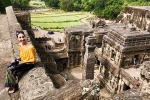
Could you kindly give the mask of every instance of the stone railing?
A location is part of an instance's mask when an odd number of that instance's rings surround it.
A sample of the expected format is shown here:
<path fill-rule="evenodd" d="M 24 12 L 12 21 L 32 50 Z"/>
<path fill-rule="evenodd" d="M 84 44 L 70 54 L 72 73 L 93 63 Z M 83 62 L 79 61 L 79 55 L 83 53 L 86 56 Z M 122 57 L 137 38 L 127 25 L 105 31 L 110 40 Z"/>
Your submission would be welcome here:
<path fill-rule="evenodd" d="M 10 95 L 12 100 L 19 100 L 17 99 L 24 100 L 31 100 L 44 97 L 48 94 L 54 90 L 55 90 L 55 87 L 59 88 L 60 87 L 65 83 L 63 78 L 59 73 L 54 67 L 58 67 L 53 63 L 55 63 L 54 59 L 50 56 L 45 56 L 44 53 L 41 51 L 39 49 L 35 42 L 35 41 L 25 29 L 24 31 L 25 33 L 28 41 L 35 46 L 37 58 L 37 61 L 34 68 L 27 73 L 24 73 L 23 77 L 19 80 L 19 85 L 18 83 L 19 89 L 19 91 L 14 93 Z M 13 9 L 12 6 L 8 6 L 10 7 L 6 7 L 6 11 L 8 22 L 9 29 L 11 37 L 12 46 L 14 54 L 14 57 L 18 57 L 19 55 L 18 47 L 18 43 L 16 35 L 16 31 L 22 30 L 22 28 L 16 17 Z M 47 58 L 42 57 L 44 56 Z M 57 81 L 56 79 L 57 77 Z M 16 96 L 17 95 L 19 96 Z"/>

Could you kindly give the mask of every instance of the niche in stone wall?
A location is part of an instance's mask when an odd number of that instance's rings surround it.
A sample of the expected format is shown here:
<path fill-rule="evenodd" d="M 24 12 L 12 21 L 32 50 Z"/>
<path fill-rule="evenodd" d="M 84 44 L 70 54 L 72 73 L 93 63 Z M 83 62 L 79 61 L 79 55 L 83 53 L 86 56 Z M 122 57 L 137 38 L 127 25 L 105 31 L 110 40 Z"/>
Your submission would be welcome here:
<path fill-rule="evenodd" d="M 95 59 L 95 65 L 96 63 L 99 67 L 100 63 L 100 62 L 96 56 Z"/>
<path fill-rule="evenodd" d="M 124 83 L 123 90 L 125 91 L 130 89 L 130 87 L 125 84 Z"/>
<path fill-rule="evenodd" d="M 139 59 L 139 55 L 137 53 L 135 56 L 134 54 L 133 63 L 135 65 L 136 65 Z"/>
<path fill-rule="evenodd" d="M 67 67 L 67 64 L 65 63 L 63 63 L 63 69 L 64 71 Z"/>
<path fill-rule="evenodd" d="M 116 55 L 116 52 L 113 50 L 111 50 L 111 60 L 114 60 Z"/>

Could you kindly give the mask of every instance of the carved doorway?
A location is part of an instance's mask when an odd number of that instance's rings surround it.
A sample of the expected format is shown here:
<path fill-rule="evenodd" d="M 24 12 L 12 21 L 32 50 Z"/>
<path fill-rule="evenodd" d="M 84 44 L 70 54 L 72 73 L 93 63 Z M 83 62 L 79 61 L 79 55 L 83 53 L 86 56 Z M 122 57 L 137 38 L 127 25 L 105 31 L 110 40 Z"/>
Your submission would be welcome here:
<path fill-rule="evenodd" d="M 136 65 L 138 61 L 138 56 L 140 55 L 134 55 L 133 62 L 134 65 Z"/>
<path fill-rule="evenodd" d="M 130 89 L 130 87 L 125 84 L 124 85 L 123 90 L 125 91 Z"/>
<path fill-rule="evenodd" d="M 67 67 L 67 64 L 65 63 L 63 63 L 63 69 L 64 71 Z"/>

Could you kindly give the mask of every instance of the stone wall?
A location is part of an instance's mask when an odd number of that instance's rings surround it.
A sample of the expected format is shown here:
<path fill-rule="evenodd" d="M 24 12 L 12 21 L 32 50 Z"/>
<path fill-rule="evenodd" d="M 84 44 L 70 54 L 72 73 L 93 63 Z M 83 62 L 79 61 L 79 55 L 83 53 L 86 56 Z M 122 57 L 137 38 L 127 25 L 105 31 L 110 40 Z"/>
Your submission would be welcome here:
<path fill-rule="evenodd" d="M 119 22 L 125 23 L 123 24 L 128 25 L 129 23 L 133 23 L 138 27 L 145 30 L 149 30 L 150 18 L 150 9 L 149 11 L 150 7 L 148 6 L 140 6 L 142 7 L 138 6 L 128 6 L 130 7 L 126 7 L 118 16 L 116 20 L 117 24 Z"/>
<path fill-rule="evenodd" d="M 42 51 L 38 46 L 35 41 L 25 29 L 24 31 L 27 37 L 28 41 L 29 41 L 35 46 L 37 55 L 37 61 L 34 68 L 28 72 L 24 74 L 22 78 L 20 79 L 19 84 L 19 91 L 16 91 L 14 94 L 10 95 L 12 99 L 13 100 L 31 100 L 41 98 L 46 96 L 47 94 L 55 89 L 55 87 L 59 88 L 60 87 L 65 83 L 64 79 L 60 75 L 58 71 L 57 72 L 56 67 L 54 64 L 55 61 L 54 60 L 51 56 L 45 56 Z M 8 7 L 6 7 L 6 12 L 8 20 L 9 29 L 12 39 L 12 41 L 11 39 L 14 55 L 14 57 L 18 57 L 19 55 L 18 47 L 17 46 L 18 42 L 16 36 L 16 31 L 21 30 L 22 30 L 22 28 L 16 17 L 12 7 L 10 6 Z M 52 73 L 53 71 L 53 75 Z M 57 81 L 56 79 L 57 77 Z"/>

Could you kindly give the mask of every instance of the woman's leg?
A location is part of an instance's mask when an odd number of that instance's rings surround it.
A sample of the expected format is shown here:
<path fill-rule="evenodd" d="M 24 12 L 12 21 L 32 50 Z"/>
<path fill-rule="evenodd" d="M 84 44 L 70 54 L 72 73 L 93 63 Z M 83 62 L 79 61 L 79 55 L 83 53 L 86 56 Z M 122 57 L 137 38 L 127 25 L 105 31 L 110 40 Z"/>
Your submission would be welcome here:
<path fill-rule="evenodd" d="M 23 73 L 33 68 L 34 66 L 34 64 L 23 64 L 21 65 L 20 65 L 16 67 L 12 70 L 14 75 L 15 75 L 16 77 L 19 72 L 23 72 Z"/>
<path fill-rule="evenodd" d="M 12 75 L 12 71 L 8 69 L 6 72 L 6 77 L 5 90 L 9 92 L 10 93 L 14 93 L 15 91 L 16 84 L 16 80 L 13 74 Z"/>

